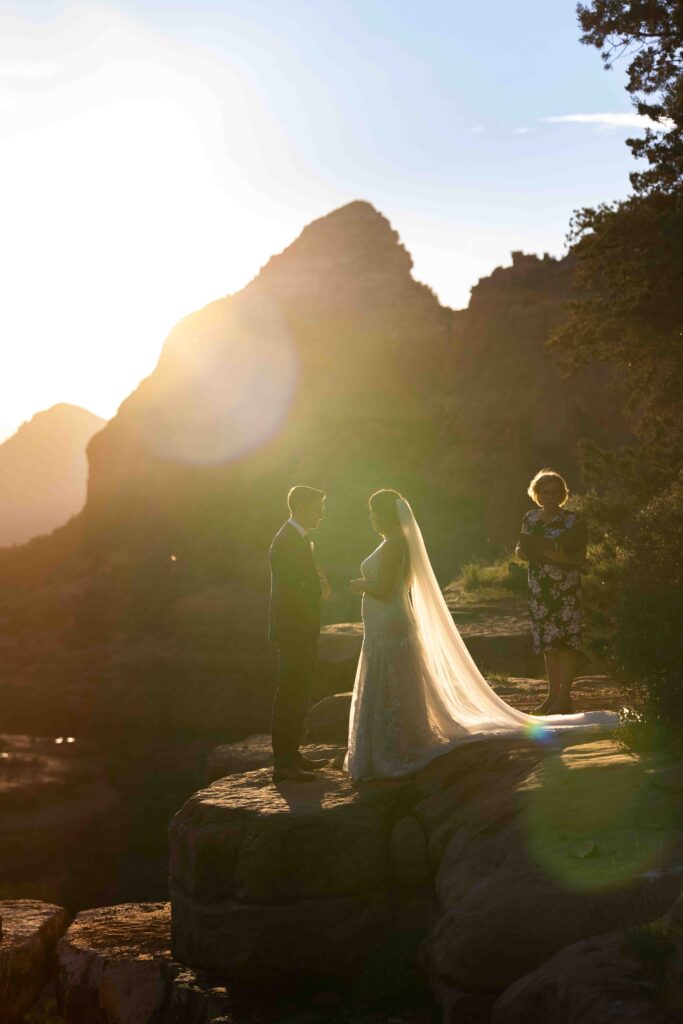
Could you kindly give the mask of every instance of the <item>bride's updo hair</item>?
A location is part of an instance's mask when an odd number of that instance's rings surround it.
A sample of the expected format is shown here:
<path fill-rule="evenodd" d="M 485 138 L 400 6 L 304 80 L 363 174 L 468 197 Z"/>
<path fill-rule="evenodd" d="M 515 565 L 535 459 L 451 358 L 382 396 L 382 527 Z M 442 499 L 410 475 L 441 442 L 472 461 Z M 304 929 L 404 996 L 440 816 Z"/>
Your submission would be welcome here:
<path fill-rule="evenodd" d="M 396 501 L 404 497 L 398 492 L 391 489 L 383 489 L 374 493 L 369 500 L 369 506 L 371 510 L 377 517 L 379 524 L 384 527 L 398 526 L 399 523 L 396 506 Z"/>

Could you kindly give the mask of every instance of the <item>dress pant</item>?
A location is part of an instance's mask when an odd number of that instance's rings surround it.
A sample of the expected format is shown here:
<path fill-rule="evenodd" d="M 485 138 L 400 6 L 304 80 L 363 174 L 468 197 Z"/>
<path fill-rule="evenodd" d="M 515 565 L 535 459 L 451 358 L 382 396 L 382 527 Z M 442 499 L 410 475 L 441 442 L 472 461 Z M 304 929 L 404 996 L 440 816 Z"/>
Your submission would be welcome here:
<path fill-rule="evenodd" d="M 280 661 L 278 686 L 275 696 L 272 715 L 272 742 L 275 767 L 293 766 L 297 763 L 304 722 L 310 698 L 317 655 L 319 634 L 315 633 L 301 637 L 286 637 L 277 641 Z"/>

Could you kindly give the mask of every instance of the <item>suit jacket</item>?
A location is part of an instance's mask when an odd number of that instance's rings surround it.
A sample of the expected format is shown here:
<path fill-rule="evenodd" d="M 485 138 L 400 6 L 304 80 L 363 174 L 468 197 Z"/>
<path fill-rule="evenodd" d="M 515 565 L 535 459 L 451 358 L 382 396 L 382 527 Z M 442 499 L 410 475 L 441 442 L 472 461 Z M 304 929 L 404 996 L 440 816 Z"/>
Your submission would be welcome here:
<path fill-rule="evenodd" d="M 286 522 L 276 535 L 270 547 L 271 589 L 269 639 L 278 642 L 311 640 L 320 633 L 321 586 L 310 545 L 290 523 Z"/>

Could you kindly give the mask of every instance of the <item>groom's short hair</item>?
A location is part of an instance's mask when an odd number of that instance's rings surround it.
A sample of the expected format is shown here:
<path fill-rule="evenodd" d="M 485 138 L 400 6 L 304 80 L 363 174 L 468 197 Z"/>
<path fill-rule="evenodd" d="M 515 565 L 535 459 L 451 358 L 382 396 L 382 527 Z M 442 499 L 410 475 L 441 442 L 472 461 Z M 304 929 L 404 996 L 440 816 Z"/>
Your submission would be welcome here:
<path fill-rule="evenodd" d="M 288 491 L 287 501 L 290 512 L 293 515 L 297 509 L 303 505 L 308 505 L 316 501 L 322 500 L 326 497 L 325 492 L 308 486 L 298 485 L 293 487 Z"/>

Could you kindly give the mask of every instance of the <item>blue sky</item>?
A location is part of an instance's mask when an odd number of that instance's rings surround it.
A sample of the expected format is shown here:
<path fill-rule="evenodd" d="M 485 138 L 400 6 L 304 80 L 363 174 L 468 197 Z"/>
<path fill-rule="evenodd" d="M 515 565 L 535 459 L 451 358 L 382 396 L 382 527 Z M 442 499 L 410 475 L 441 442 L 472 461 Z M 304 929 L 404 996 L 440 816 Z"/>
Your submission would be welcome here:
<path fill-rule="evenodd" d="M 367 199 L 387 215 L 415 259 L 415 276 L 432 286 L 443 302 L 461 309 L 478 278 L 507 262 L 512 249 L 561 254 L 572 209 L 627 195 L 633 161 L 623 140 L 638 130 L 624 85 L 624 67 L 605 73 L 596 50 L 580 45 L 574 4 L 563 0 L 379 2 L 375 0 L 192 0 L 133 0 L 99 4 L 24 0 L 0 4 L 0 176 L 5 178 L 0 270 L 9 286 L 0 307 L 0 332 L 15 348 L 11 372 L 5 371 L 0 419 L 6 431 L 54 401 L 73 401 L 107 417 L 154 365 L 166 332 L 181 315 L 247 283 L 270 256 L 291 242 L 307 222 L 355 198 Z M 46 367 L 39 383 L 35 364 Z"/>

